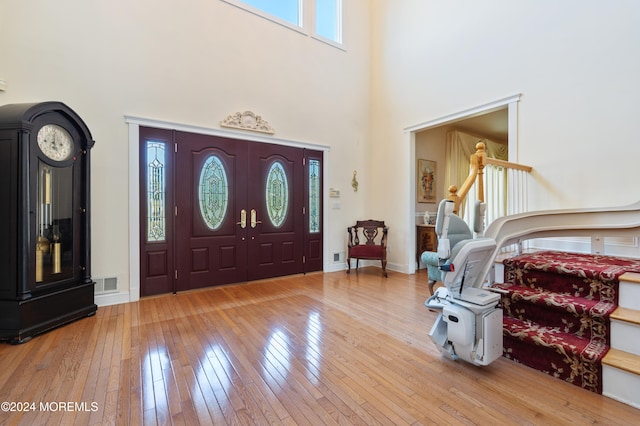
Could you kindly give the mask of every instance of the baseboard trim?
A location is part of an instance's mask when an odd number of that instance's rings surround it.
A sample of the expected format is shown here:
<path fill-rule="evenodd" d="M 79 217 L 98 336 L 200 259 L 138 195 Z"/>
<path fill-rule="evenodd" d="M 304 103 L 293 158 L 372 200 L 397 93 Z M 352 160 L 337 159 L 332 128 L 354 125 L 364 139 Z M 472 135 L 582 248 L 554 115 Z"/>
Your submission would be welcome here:
<path fill-rule="evenodd" d="M 130 297 L 129 292 L 116 292 L 118 293 L 113 293 L 94 295 L 94 300 L 96 304 L 99 307 L 114 305 L 125 303 L 130 303 Z"/>

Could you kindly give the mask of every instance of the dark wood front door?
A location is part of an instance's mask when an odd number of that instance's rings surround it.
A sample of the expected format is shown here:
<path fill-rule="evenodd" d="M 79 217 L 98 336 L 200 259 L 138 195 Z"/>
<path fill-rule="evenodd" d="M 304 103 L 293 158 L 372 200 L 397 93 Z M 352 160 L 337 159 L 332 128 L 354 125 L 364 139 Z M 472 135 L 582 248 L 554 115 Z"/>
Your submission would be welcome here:
<path fill-rule="evenodd" d="M 299 273 L 303 273 L 303 220 L 304 216 L 303 165 L 303 149 L 267 144 L 251 144 L 249 157 L 247 203 L 249 222 L 247 230 L 249 261 L 248 279 L 252 280 Z"/>
<path fill-rule="evenodd" d="M 299 273 L 322 269 L 321 244 L 321 233 L 318 226 L 310 226 L 309 199 L 314 177 L 306 161 L 306 156 L 321 160 L 322 153 L 299 148 L 181 132 L 173 132 L 172 159 L 168 163 L 174 166 L 171 183 L 173 199 L 166 198 L 173 233 L 163 241 L 150 245 L 156 250 L 174 244 L 173 259 L 167 249 L 164 256 L 156 255 L 154 259 L 160 262 L 166 257 L 166 270 L 173 261 L 173 276 L 166 275 L 166 279 L 173 282 L 169 291 L 166 285 L 159 286 L 148 274 L 153 264 L 145 265 L 141 261 L 141 295 L 184 290 Z M 141 244 L 141 257 L 148 259 L 152 256 L 147 241 Z M 320 204 L 311 207 L 315 212 L 315 220 L 320 221 Z M 149 142 L 146 130 L 141 130 L 141 145 Z M 165 270 L 164 266 L 155 265 L 155 270 Z M 315 184 L 315 190 L 321 193 L 321 185 Z M 140 174 L 143 181 L 149 173 L 145 172 Z M 148 221 L 145 214 L 141 212 L 141 220 Z M 319 176 L 315 176 L 316 182 L 320 182 Z M 150 204 L 144 201 L 141 206 Z M 305 266 L 306 259 L 311 261 Z"/>
<path fill-rule="evenodd" d="M 227 139 L 195 134 L 177 133 L 176 174 L 176 259 L 177 275 L 176 290 L 179 291 L 247 280 L 247 241 L 244 230 L 239 222 L 242 208 L 246 210 L 248 177 L 246 173 L 248 145 Z"/>

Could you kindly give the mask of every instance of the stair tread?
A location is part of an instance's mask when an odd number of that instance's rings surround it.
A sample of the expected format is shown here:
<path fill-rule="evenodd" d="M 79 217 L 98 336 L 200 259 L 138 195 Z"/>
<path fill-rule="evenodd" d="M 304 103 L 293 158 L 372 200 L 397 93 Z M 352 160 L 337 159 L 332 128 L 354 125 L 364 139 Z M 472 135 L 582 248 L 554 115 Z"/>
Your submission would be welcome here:
<path fill-rule="evenodd" d="M 635 283 L 640 284 L 640 273 L 634 272 L 627 272 L 620 276 L 620 281 L 623 281 L 631 283 Z"/>
<path fill-rule="evenodd" d="M 550 292 L 539 288 L 533 288 L 516 284 L 497 284 L 492 287 L 507 292 L 502 294 L 501 303 L 505 316 L 529 321 L 547 327 L 557 328 L 566 333 L 572 333 L 588 339 L 598 339 L 608 341 L 606 337 L 610 329 L 609 315 L 616 309 L 616 305 L 608 301 L 589 299 L 561 293 Z"/>
<path fill-rule="evenodd" d="M 608 301 L 590 299 L 565 293 L 561 293 L 535 288 L 527 287 L 519 284 L 507 283 L 502 284 L 494 284 L 493 287 L 508 291 L 509 295 L 516 293 L 524 297 L 522 299 L 534 303 L 543 304 L 553 309 L 564 310 L 563 303 L 569 303 L 573 306 L 580 308 L 581 312 L 587 312 L 597 306 L 599 311 L 607 314 L 612 312 L 616 309 L 616 305 Z"/>
<path fill-rule="evenodd" d="M 629 372 L 635 374 L 640 375 L 640 355 L 632 354 L 612 347 L 602 360 L 603 364 Z"/>
<path fill-rule="evenodd" d="M 507 267 L 514 267 L 522 269 L 537 270 L 552 273 L 594 278 L 611 280 L 616 279 L 622 274 L 630 272 L 640 272 L 640 259 L 636 259 L 604 255 L 581 253 L 573 253 L 563 252 L 562 256 L 558 256 L 559 252 L 551 251 L 543 251 L 512 257 L 504 260 L 503 264 Z M 589 265 L 589 270 L 584 266 Z"/>
<path fill-rule="evenodd" d="M 594 340 L 576 335 L 576 334 L 564 332 L 557 327 L 550 327 L 537 324 L 530 321 L 517 319 L 510 317 L 503 317 L 503 330 L 513 337 L 522 340 L 530 340 L 548 347 L 564 347 L 577 354 L 588 354 L 589 359 L 593 356 L 602 356 L 608 349 L 608 345 L 601 341 Z M 529 334 L 529 330 L 537 330 L 538 332 L 533 335 Z"/>
<path fill-rule="evenodd" d="M 611 319 L 630 323 L 640 325 L 640 311 L 638 310 L 620 307 L 618 307 L 615 311 L 611 313 L 610 318 Z"/>
<path fill-rule="evenodd" d="M 640 272 L 640 260 L 572 253 L 564 253 L 548 251 L 518 256 L 504 260 L 504 280 L 508 282 L 543 290 L 552 290 L 558 293 L 617 303 L 618 283 L 618 277 L 626 272 L 635 270 Z"/>

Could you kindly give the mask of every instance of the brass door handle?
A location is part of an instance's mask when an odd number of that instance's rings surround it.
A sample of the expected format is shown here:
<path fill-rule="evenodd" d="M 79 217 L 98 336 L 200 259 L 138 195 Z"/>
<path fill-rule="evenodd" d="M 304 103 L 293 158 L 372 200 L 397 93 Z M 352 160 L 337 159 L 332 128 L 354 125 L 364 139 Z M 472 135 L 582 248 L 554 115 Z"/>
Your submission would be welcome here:
<path fill-rule="evenodd" d="M 252 209 L 251 212 L 251 228 L 255 228 L 257 224 L 261 224 L 263 222 L 257 220 L 257 214 L 255 209 Z"/>
<path fill-rule="evenodd" d="M 242 226 L 241 227 L 242 229 L 246 228 L 246 210 L 244 209 L 242 209 L 240 213 L 240 221 L 235 224 Z"/>

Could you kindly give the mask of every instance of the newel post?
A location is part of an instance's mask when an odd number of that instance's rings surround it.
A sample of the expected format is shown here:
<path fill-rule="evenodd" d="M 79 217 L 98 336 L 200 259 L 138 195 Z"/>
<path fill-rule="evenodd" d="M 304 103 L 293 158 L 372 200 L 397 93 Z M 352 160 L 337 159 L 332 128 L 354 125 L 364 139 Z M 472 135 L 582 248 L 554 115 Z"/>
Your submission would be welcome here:
<path fill-rule="evenodd" d="M 484 195 L 485 194 L 484 187 L 484 169 L 486 162 L 486 157 L 485 144 L 482 142 L 478 142 L 476 145 L 476 153 L 472 157 L 472 162 L 476 162 L 478 167 L 477 178 L 477 197 L 480 202 L 483 203 L 485 202 Z"/>
<path fill-rule="evenodd" d="M 454 214 L 458 214 L 460 202 L 460 198 L 457 192 L 458 190 L 457 186 L 453 185 L 452 185 L 448 187 L 449 194 L 447 197 L 447 199 L 454 202 L 454 207 L 453 212 Z"/>

